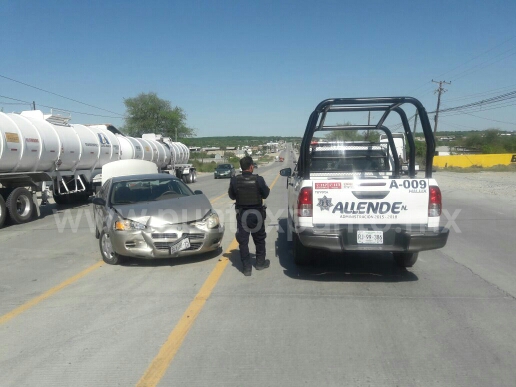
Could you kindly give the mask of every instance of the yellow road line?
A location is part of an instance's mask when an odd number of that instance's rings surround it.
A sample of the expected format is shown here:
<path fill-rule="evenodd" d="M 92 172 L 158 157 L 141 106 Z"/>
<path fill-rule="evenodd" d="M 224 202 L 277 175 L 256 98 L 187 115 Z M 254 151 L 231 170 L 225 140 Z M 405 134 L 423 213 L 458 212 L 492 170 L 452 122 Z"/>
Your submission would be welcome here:
<path fill-rule="evenodd" d="M 278 174 L 274 180 L 270 187 L 270 189 L 272 189 L 278 180 L 281 175 Z"/>
<path fill-rule="evenodd" d="M 229 258 L 223 257 L 216 265 L 202 286 L 200 290 L 168 337 L 167 340 L 149 366 L 135 387 L 150 387 L 157 386 L 163 377 L 178 351 L 192 326 L 222 275 L 226 267 L 229 262 Z M 224 254 L 229 254 L 234 250 L 238 248 L 238 242 L 234 238 Z M 272 189 L 278 180 L 280 176 L 279 173 L 269 188 Z M 214 201 L 220 199 L 218 196 Z"/>
<path fill-rule="evenodd" d="M 0 325 L 10 320 L 15 317 L 44 300 L 58 292 L 64 288 L 75 282 L 89 273 L 98 268 L 102 266 L 103 262 L 104 261 L 100 261 L 95 264 L 75 275 L 66 280 L 60 284 L 50 289 L 44 293 L 37 297 L 36 297 L 22 305 L 4 315 L 0 317 Z"/>
<path fill-rule="evenodd" d="M 221 195 L 212 200 L 210 200 L 210 204 L 211 202 L 212 204 L 216 201 L 220 199 L 225 196 L 227 196 L 227 193 L 225 193 Z"/>
<path fill-rule="evenodd" d="M 145 387 L 156 386 L 161 380 L 184 340 L 189 331 L 220 278 L 226 267 L 229 262 L 229 258 L 223 257 L 219 261 L 206 280 L 200 290 L 183 315 L 169 336 L 167 340 L 151 363 L 142 377 L 136 385 L 138 387 Z M 226 251 L 227 255 L 234 249 L 238 248 L 238 244 L 235 238 Z"/>

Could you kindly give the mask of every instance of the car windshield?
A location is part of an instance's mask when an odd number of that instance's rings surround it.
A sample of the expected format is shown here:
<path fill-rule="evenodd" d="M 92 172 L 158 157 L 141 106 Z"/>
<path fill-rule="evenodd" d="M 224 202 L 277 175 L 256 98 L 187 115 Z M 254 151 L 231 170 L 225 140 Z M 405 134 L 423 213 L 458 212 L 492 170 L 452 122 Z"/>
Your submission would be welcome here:
<path fill-rule="evenodd" d="M 219 169 L 231 169 L 232 167 L 232 165 L 230 164 L 222 164 L 217 167 Z"/>
<path fill-rule="evenodd" d="M 181 181 L 177 179 L 165 178 L 163 179 L 155 179 L 133 180 L 114 182 L 111 192 L 111 201 L 112 205 L 137 203 L 160 200 L 194 195 L 193 192 Z"/>

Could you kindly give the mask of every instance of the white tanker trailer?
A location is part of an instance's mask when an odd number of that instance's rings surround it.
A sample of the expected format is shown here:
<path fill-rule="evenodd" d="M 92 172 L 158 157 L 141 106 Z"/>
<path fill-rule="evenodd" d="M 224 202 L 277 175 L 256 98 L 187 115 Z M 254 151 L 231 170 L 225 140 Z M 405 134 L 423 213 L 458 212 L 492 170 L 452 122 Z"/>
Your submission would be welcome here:
<path fill-rule="evenodd" d="M 100 182 L 101 167 L 110 162 L 122 159 L 141 159 L 155 162 L 161 171 L 175 174 L 189 183 L 196 181 L 196 171 L 188 164 L 189 150 L 184 144 L 167 141 L 158 141 L 150 136 L 140 139 L 125 136 L 112 125 L 89 125 L 69 124 L 70 117 L 51 114 L 46 116 L 39 110 L 17 113 L 0 113 L 0 227 L 2 227 L 8 214 L 14 223 L 23 223 L 29 221 L 39 210 L 37 194 L 41 193 L 42 204 L 46 203 L 47 187 L 51 183 L 53 198 L 58 205 L 75 201 L 85 202 L 95 191 Z"/>

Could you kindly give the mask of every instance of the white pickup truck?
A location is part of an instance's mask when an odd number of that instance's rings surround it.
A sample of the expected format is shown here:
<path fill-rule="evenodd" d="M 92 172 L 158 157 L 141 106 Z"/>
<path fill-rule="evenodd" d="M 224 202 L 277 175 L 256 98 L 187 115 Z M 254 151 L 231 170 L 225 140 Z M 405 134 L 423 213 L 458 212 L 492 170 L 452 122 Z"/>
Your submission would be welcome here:
<path fill-rule="evenodd" d="M 432 176 L 432 164 L 435 142 L 426 111 L 418 100 L 408 97 L 391 97 L 387 98 L 341 98 L 322 101 L 311 115 L 301 144 L 299 158 L 294 170 L 287 168 L 281 170 L 280 175 L 288 177 L 288 216 L 289 228 L 292 232 L 294 261 L 299 265 L 307 265 L 317 258 L 317 248 L 335 252 L 358 251 L 379 251 L 392 252 L 395 262 L 402 267 L 411 267 L 416 261 L 420 251 L 442 248 L 446 245 L 449 230 L 439 226 L 442 204 L 441 193 L 436 181 Z M 409 103 L 418 109 L 426 142 L 425 176 L 416 178 L 415 145 L 405 112 L 400 106 Z M 381 131 L 385 134 L 381 142 L 314 142 L 314 133 L 341 130 L 368 131 L 374 130 Z M 407 175 L 403 175 L 399 156 L 390 130 L 383 124 L 391 112 L 398 113 L 403 124 L 409 147 Z M 359 112 L 365 111 L 383 111 L 382 119 L 375 125 L 324 125 L 330 113 Z"/>

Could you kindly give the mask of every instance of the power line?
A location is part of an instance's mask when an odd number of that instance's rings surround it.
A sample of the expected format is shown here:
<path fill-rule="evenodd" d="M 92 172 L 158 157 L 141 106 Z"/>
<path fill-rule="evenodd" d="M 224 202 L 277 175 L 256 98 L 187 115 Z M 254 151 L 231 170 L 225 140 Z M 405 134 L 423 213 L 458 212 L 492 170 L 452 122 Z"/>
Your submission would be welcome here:
<path fill-rule="evenodd" d="M 500 91 L 503 90 L 513 89 L 516 85 L 516 84 L 504 87 L 490 90 L 482 92 L 472 94 L 464 95 L 459 97 L 453 98 L 447 98 L 447 102 L 454 101 L 465 100 L 483 96 L 486 95 L 495 94 Z"/>
<path fill-rule="evenodd" d="M 511 99 L 516 98 L 516 90 L 511 92 L 507 93 L 497 96 L 471 103 L 463 105 L 453 107 L 441 110 L 442 113 L 447 112 L 458 110 L 462 110 L 475 107 L 488 105 L 492 104 L 497 103 Z M 438 113 L 438 110 L 434 111 L 429 113 Z"/>
<path fill-rule="evenodd" d="M 122 118 L 124 117 L 114 116 L 101 115 L 90 113 L 81 112 L 55 107 L 49 106 L 42 104 L 37 104 L 40 106 L 45 107 L 51 109 L 60 110 L 72 113 L 85 115 L 90 116 L 94 116 L 104 118 Z M 0 95 L 1 98 L 5 98 L 11 100 L 17 101 L 22 103 L 30 105 L 32 107 L 33 102 L 30 102 L 18 99 Z"/>
<path fill-rule="evenodd" d="M 503 45 L 509 41 L 513 40 L 516 36 L 516 35 L 505 40 L 501 43 L 485 51 L 480 54 L 475 56 L 452 69 L 445 72 L 437 76 L 437 78 L 439 78 L 454 71 L 463 66 L 484 55 Z M 432 82 L 428 81 L 423 84 L 410 92 L 411 93 L 421 88 L 426 86 L 428 84 L 432 84 L 430 83 Z M 425 93 L 433 89 L 431 88 L 421 93 Z"/>
<path fill-rule="evenodd" d="M 123 117 L 121 114 L 89 104 L 70 98 L 41 88 L 22 82 L 8 77 L 0 74 L 0 77 L 9 80 L 23 85 L 29 87 L 48 93 L 68 100 L 81 104 L 97 109 L 101 110 Z"/>
<path fill-rule="evenodd" d="M 486 54 L 503 45 L 509 41 L 514 39 L 516 36 L 512 36 L 501 43 L 493 47 L 474 57 L 470 59 L 458 66 L 453 69 L 439 75 L 438 77 L 440 77 L 452 72 L 461 67 L 482 56 Z"/>

